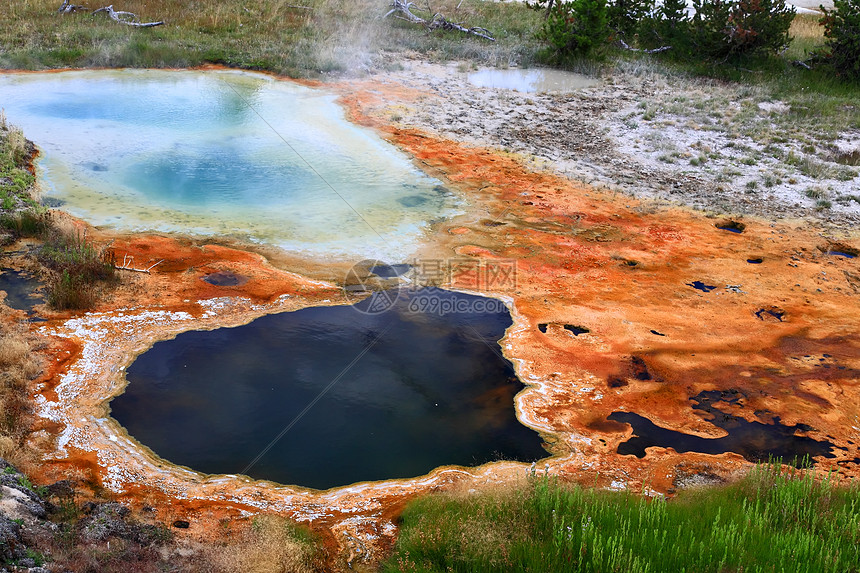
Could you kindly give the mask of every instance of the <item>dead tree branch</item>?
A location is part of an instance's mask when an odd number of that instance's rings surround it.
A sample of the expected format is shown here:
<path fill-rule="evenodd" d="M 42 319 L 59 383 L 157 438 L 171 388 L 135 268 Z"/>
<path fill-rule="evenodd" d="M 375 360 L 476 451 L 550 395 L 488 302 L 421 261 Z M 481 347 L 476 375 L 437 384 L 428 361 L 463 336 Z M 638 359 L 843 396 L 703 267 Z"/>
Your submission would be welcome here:
<path fill-rule="evenodd" d="M 467 34 L 477 36 L 490 41 L 496 41 L 489 31 L 480 27 L 472 27 L 468 28 L 454 22 L 450 21 L 442 15 L 437 13 L 429 20 L 423 18 L 415 14 L 411 10 L 415 3 L 402 0 L 392 0 L 390 5 L 391 10 L 382 17 L 385 18 L 392 15 L 397 18 L 405 20 L 411 23 L 424 26 L 427 30 L 431 31 L 439 29 L 446 30 L 455 30 Z"/>
<path fill-rule="evenodd" d="M 123 258 L 123 262 L 121 265 L 114 263 L 114 268 L 118 270 L 122 270 L 143 273 L 150 274 L 151 270 L 159 264 L 163 262 L 163 260 L 160 260 L 152 265 L 146 268 L 137 268 L 132 266 L 133 260 L 134 257 L 126 254 Z"/>
<path fill-rule="evenodd" d="M 58 8 L 57 13 L 63 14 L 67 14 L 76 12 L 81 11 L 86 11 L 89 9 L 82 5 L 71 4 L 69 0 L 64 0 L 62 5 Z"/>
<path fill-rule="evenodd" d="M 138 17 L 133 13 L 125 11 L 115 11 L 112 5 L 111 5 L 95 10 L 93 13 L 94 15 L 100 12 L 105 12 L 113 20 L 118 23 L 135 27 L 152 27 L 165 24 L 164 21 L 140 23 Z"/>
<path fill-rule="evenodd" d="M 629 51 L 647 54 L 654 54 L 664 52 L 672 49 L 672 46 L 663 46 L 659 48 L 651 49 L 638 49 L 630 47 L 624 40 L 619 38 L 618 41 L 622 48 Z"/>

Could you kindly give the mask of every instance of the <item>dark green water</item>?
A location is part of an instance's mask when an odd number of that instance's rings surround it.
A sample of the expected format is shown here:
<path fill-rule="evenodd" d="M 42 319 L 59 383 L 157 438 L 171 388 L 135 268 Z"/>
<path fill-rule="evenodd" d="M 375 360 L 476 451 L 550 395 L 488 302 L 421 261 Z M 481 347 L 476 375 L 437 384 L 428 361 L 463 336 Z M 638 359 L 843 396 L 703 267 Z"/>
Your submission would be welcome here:
<path fill-rule="evenodd" d="M 314 308 L 263 317 L 242 327 L 183 333 L 174 340 L 158 343 L 129 366 L 127 392 L 111 401 L 112 415 L 138 440 L 169 461 L 207 473 L 246 473 L 252 477 L 322 489 L 363 481 L 420 476 L 443 464 L 473 466 L 500 458 L 530 462 L 546 456 L 539 434 L 520 424 L 515 417 L 514 396 L 523 388 L 508 361 L 502 358 L 498 341 L 512 321 L 503 305 L 490 299 L 426 288 L 414 293 L 403 292 L 392 309 L 382 314 L 365 314 L 370 301 L 351 306 Z M 289 426 L 285 434 L 248 470 L 248 466 Z M 299 420 L 295 420 L 322 392 L 322 396 Z M 435 309 L 436 313 L 420 312 L 416 309 Z"/>

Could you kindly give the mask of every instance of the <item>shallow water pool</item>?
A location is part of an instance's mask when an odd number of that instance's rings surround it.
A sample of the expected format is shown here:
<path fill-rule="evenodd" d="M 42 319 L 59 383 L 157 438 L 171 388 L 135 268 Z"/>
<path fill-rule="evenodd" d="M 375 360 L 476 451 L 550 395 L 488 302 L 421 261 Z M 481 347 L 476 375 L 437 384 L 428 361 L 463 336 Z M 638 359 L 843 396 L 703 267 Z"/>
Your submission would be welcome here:
<path fill-rule="evenodd" d="M 564 93 L 595 86 L 600 82 L 596 79 L 582 74 L 560 70 L 534 68 L 532 69 L 486 69 L 468 74 L 468 81 L 476 86 L 481 87 L 509 89 L 529 93 Z"/>

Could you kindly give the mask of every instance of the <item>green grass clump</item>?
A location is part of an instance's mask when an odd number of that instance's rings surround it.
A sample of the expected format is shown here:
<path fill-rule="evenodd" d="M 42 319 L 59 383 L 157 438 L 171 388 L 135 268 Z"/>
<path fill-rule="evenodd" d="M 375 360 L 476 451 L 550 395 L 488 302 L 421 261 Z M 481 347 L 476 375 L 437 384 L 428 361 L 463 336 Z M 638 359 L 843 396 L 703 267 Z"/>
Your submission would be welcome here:
<path fill-rule="evenodd" d="M 436 495 L 422 498 L 409 505 L 403 514 L 401 534 L 393 554 L 382 568 L 385 572 L 485 571 L 654 572 L 806 572 L 811 573 L 856 572 L 860 563 L 860 488 L 854 485 L 838 487 L 832 479 L 816 480 L 811 471 L 789 470 L 776 464 L 759 466 L 737 484 L 713 488 L 686 490 L 670 501 L 559 484 L 553 479 L 533 479 L 527 487 L 501 493 L 484 493 L 474 496 Z"/>
<path fill-rule="evenodd" d="M 35 180 L 33 175 L 27 170 L 27 166 L 31 152 L 29 144 L 19 128 L 8 125 L 4 114 L 0 113 L 0 208 L 6 212 L 11 211 L 22 204 L 31 204 L 32 200 L 29 196 L 29 191 Z"/>
<path fill-rule="evenodd" d="M 114 267 L 85 235 L 78 232 L 54 229 L 40 250 L 38 257 L 39 261 L 54 273 L 47 284 L 47 296 L 49 305 L 58 310 L 91 308 L 98 299 L 101 286 L 116 280 Z"/>
<path fill-rule="evenodd" d="M 0 232 L 0 241 L 5 242 L 23 236 L 36 236 L 43 232 L 47 225 L 44 214 L 31 196 L 35 178 L 28 169 L 34 149 L 21 130 L 8 124 L 4 113 L 0 109 Z"/>

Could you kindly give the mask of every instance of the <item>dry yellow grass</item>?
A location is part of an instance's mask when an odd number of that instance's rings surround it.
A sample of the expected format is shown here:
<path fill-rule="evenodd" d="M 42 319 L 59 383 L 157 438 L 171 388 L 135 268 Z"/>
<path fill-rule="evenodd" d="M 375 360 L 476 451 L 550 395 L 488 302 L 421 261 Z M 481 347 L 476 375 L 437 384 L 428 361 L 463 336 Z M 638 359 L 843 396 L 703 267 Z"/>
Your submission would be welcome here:
<path fill-rule="evenodd" d="M 296 535 L 295 526 L 288 520 L 274 516 L 259 516 L 254 518 L 252 526 L 237 543 L 232 543 L 224 547 L 212 550 L 210 559 L 218 570 L 226 572 L 240 571 L 244 573 L 311 573 L 319 570 L 314 561 L 313 548 L 310 542 L 302 540 Z"/>
<path fill-rule="evenodd" d="M 785 53 L 785 57 L 790 60 L 805 60 L 824 45 L 824 28 L 818 24 L 820 16 L 809 14 L 798 14 L 792 22 L 789 32 L 791 43 Z"/>
<path fill-rule="evenodd" d="M 10 326 L 2 325 L 0 329 L 0 456 L 18 466 L 26 466 L 30 463 L 32 456 L 25 444 L 25 438 L 29 430 L 29 417 L 31 406 L 28 394 L 28 383 L 42 372 L 42 359 L 34 352 L 27 329 L 22 326 Z"/>
<path fill-rule="evenodd" d="M 29 344 L 21 338 L 10 333 L 0 336 L 0 366 L 8 371 L 17 367 L 26 359 L 29 352 Z"/>
<path fill-rule="evenodd" d="M 814 40 L 823 40 L 824 34 L 824 27 L 819 24 L 820 16 L 808 14 L 798 14 L 792 22 L 789 32 L 792 38 Z"/>

